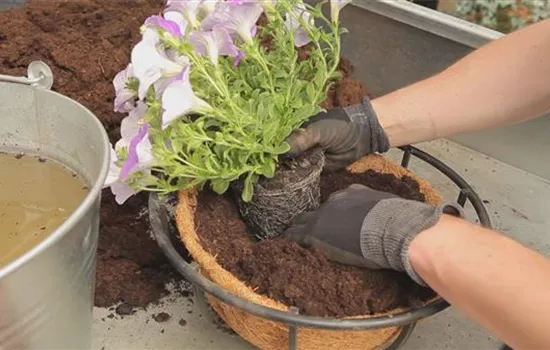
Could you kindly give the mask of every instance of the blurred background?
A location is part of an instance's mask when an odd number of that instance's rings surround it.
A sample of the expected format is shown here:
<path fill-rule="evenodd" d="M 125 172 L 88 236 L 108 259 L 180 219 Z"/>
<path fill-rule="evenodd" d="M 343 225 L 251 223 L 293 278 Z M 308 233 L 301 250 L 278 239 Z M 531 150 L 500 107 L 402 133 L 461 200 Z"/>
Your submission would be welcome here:
<path fill-rule="evenodd" d="M 415 3 L 472 22 L 503 33 L 508 33 L 516 30 L 546 18 L 550 16 L 550 0 L 409 0 Z"/>

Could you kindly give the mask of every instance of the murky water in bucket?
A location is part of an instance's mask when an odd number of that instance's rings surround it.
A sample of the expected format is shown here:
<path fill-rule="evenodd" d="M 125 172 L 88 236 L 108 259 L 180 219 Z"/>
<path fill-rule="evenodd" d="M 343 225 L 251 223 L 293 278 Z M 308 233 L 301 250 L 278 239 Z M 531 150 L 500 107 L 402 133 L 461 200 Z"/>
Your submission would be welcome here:
<path fill-rule="evenodd" d="M 34 155 L 6 153 L 0 152 L 0 268 L 22 255 L 43 240 L 66 220 L 79 205 L 89 190 L 84 181 L 72 171 L 55 161 Z"/>

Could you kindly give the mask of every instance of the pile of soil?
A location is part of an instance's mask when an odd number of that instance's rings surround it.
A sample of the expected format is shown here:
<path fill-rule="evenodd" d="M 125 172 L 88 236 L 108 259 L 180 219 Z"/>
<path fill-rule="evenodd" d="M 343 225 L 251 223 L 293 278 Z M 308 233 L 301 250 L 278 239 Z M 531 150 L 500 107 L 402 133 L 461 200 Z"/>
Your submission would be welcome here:
<path fill-rule="evenodd" d="M 34 60 L 41 60 L 47 63 L 53 71 L 55 79 L 53 89 L 81 103 L 89 109 L 100 119 L 107 130 L 112 142 L 118 141 L 120 122 L 125 115 L 113 112 L 114 89 L 112 83 L 114 76 L 128 64 L 132 47 L 140 40 L 139 28 L 145 19 L 163 8 L 164 0 L 80 0 L 76 1 L 34 0 L 20 8 L 0 12 L 0 58 L 2 74 L 25 75 L 28 64 Z M 121 301 L 134 307 L 144 307 L 168 294 L 165 284 L 182 277 L 173 269 L 156 243 L 151 237 L 147 211 L 147 193 L 132 198 L 122 206 L 117 204 L 109 190 L 103 190 L 96 282 L 97 286 L 95 301 L 96 306 L 111 306 Z"/>

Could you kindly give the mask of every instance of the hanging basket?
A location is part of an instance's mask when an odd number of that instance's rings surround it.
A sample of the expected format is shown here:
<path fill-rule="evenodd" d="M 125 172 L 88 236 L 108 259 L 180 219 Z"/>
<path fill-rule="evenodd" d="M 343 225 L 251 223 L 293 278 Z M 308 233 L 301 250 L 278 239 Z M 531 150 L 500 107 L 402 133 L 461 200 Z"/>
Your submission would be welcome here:
<path fill-rule="evenodd" d="M 181 238 L 188 251 L 200 268 L 200 272 L 207 278 L 232 294 L 256 304 L 283 311 L 288 311 L 290 307 L 268 297 L 256 293 L 232 274 L 217 263 L 215 257 L 204 249 L 195 228 L 194 215 L 197 202 L 197 192 L 193 190 L 179 192 L 178 202 L 175 214 L 177 227 Z M 297 331 L 297 348 L 310 350 L 323 349 L 385 349 L 397 339 L 403 330 L 403 325 L 358 331 L 354 330 L 329 330 L 300 327 Z M 227 324 L 237 333 L 252 344 L 261 349 L 289 349 L 289 326 L 257 316 L 225 303 L 210 295 L 206 295 L 212 307 Z M 355 174 L 371 170 L 381 173 L 390 173 L 400 178 L 405 175 L 409 176 L 418 182 L 420 190 L 425 196 L 426 202 L 435 206 L 443 201 L 441 197 L 428 182 L 406 169 L 378 155 L 369 155 L 349 166 L 347 170 Z M 387 313 L 364 316 L 358 316 L 352 318 L 368 318 L 384 316 L 388 316 L 405 311 L 405 309 L 394 309 Z M 435 299 L 441 298 L 436 295 Z"/>

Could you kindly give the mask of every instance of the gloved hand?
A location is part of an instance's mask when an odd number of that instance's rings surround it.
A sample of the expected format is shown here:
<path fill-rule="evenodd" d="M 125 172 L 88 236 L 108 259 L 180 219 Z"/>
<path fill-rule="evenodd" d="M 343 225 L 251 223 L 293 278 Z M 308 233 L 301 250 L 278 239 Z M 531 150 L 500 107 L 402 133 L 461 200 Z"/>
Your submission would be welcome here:
<path fill-rule="evenodd" d="M 290 151 L 285 155 L 291 158 L 298 156 L 309 149 L 317 145 L 325 150 L 325 171 L 333 171 L 345 168 L 350 164 L 368 154 L 377 152 L 382 153 L 387 152 L 390 147 L 388 138 L 378 121 L 377 117 L 366 96 L 362 103 L 344 108 L 337 108 L 317 114 L 309 119 L 302 128 L 295 131 L 286 140 L 291 147 Z"/>
<path fill-rule="evenodd" d="M 333 193 L 316 211 L 303 214 L 297 217 L 286 231 L 285 236 L 305 246 L 316 246 L 325 252 L 330 259 L 345 264 L 376 269 L 391 269 L 406 273 L 419 284 L 425 286 L 424 282 L 411 267 L 408 257 L 409 244 L 417 234 L 435 225 L 443 213 L 463 217 L 463 210 L 459 205 L 447 204 L 435 207 L 425 203 L 403 199 L 392 194 L 374 190 L 366 186 L 354 184 L 344 190 Z"/>

